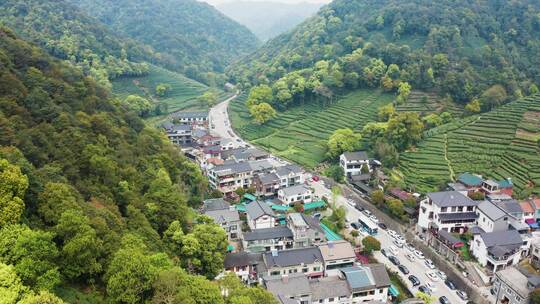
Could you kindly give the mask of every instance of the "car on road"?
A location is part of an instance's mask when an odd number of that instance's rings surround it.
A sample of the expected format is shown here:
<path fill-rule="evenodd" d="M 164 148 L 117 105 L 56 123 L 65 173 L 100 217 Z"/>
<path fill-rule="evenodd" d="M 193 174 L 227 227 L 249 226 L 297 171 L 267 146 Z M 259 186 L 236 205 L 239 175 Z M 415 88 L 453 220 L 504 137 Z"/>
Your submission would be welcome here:
<path fill-rule="evenodd" d="M 361 212 L 365 210 L 366 209 L 361 206 L 357 204 L 355 207 L 355 209 L 356 209 Z"/>
<path fill-rule="evenodd" d="M 392 230 L 387 230 L 387 234 L 388 233 L 390 237 L 395 238 L 396 234 L 397 235 L 396 231 Z"/>
<path fill-rule="evenodd" d="M 403 244 L 407 243 L 406 242 L 405 238 L 402 236 L 398 234 L 395 235 L 395 240 Z"/>
<path fill-rule="evenodd" d="M 456 290 L 456 286 L 455 285 L 452 281 L 447 279 L 447 280 L 444 281 L 445 285 L 449 287 L 448 288 L 452 290 Z"/>
<path fill-rule="evenodd" d="M 363 213 L 367 216 L 369 217 L 373 215 L 372 214 L 371 211 L 370 211 L 366 209 L 362 211 L 364 212 Z"/>
<path fill-rule="evenodd" d="M 399 259 L 394 256 L 390 255 L 392 256 L 389 256 L 388 258 L 394 265 L 399 266 L 401 264 L 399 260 Z"/>
<path fill-rule="evenodd" d="M 446 274 L 442 271 L 440 270 L 436 270 L 435 272 L 442 280 L 446 280 L 447 278 Z"/>
<path fill-rule="evenodd" d="M 237 142 L 241 142 L 243 140 L 239 139 L 236 139 Z"/>
<path fill-rule="evenodd" d="M 386 224 L 382 223 L 384 222 L 379 222 L 378 225 L 381 229 L 386 230 L 387 230 L 387 228 Z"/>
<path fill-rule="evenodd" d="M 450 304 L 450 302 L 446 296 L 442 296 L 439 298 L 439 302 L 442 304 Z"/>
<path fill-rule="evenodd" d="M 406 266 L 402 265 L 399 265 L 398 268 L 401 272 L 405 275 L 409 274 L 409 271 Z"/>
<path fill-rule="evenodd" d="M 458 296 L 460 298 L 465 301 L 469 300 L 468 299 L 468 296 L 466 292 L 459 290 L 457 290 L 456 293 Z"/>
<path fill-rule="evenodd" d="M 427 272 L 425 273 L 428 278 L 435 282 L 440 281 L 440 279 L 435 273 L 431 271 L 432 272 Z"/>
<path fill-rule="evenodd" d="M 351 206 L 351 207 L 355 207 L 356 206 L 356 202 L 353 201 L 355 200 L 350 199 L 348 201 L 347 199 L 347 204 Z"/>
<path fill-rule="evenodd" d="M 419 259 L 424 259 L 424 256 L 422 252 L 416 249 L 415 248 L 414 253 Z"/>
<path fill-rule="evenodd" d="M 392 242 L 398 247 L 401 248 L 403 248 L 403 243 L 399 242 L 397 239 Z"/>
<path fill-rule="evenodd" d="M 437 289 L 436 285 L 432 282 L 429 282 L 429 281 L 425 283 L 425 286 L 432 292 L 430 293 L 435 293 Z"/>
<path fill-rule="evenodd" d="M 436 268 L 433 262 L 429 259 L 425 259 L 424 263 L 427 267 L 431 269 L 435 269 Z"/>
<path fill-rule="evenodd" d="M 420 280 L 418 279 L 419 278 L 413 275 L 410 275 L 408 278 L 410 282 L 411 282 L 413 286 L 417 286 L 421 284 Z"/>
<path fill-rule="evenodd" d="M 406 255 L 405 253 L 405 257 L 411 262 L 415 262 L 416 260 L 415 256 L 411 253 L 407 253 Z"/>
<path fill-rule="evenodd" d="M 397 247 L 392 245 L 392 246 L 389 247 L 389 251 L 395 256 L 398 255 L 398 251 Z"/>
<path fill-rule="evenodd" d="M 376 216 L 372 215 L 368 217 L 370 218 L 369 219 L 373 221 L 374 223 L 378 224 L 379 222 L 379 220 Z"/>
<path fill-rule="evenodd" d="M 316 182 L 318 182 L 320 180 L 319 176 L 316 176 L 316 175 L 312 177 L 312 180 Z"/>
<path fill-rule="evenodd" d="M 356 222 L 352 222 L 354 223 L 351 223 L 351 227 L 356 230 L 360 229 L 359 228 L 358 224 Z"/>
<path fill-rule="evenodd" d="M 388 253 L 386 249 L 381 249 L 380 251 L 382 255 L 385 255 L 383 256 L 388 257 Z"/>
<path fill-rule="evenodd" d="M 414 246 L 408 243 L 405 243 L 404 246 L 406 249 L 412 252 L 415 250 Z"/>
<path fill-rule="evenodd" d="M 423 286 L 419 286 L 418 289 L 421 292 L 426 294 L 431 295 L 431 291 L 425 286 L 421 285 Z"/>

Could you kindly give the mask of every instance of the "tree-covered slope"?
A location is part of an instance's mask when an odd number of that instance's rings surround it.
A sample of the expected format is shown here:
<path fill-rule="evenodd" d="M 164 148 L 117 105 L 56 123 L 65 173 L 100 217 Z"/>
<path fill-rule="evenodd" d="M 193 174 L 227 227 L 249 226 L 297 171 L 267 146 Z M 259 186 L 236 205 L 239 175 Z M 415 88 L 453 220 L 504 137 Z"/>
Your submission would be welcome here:
<path fill-rule="evenodd" d="M 72 303 L 79 303 L 82 293 L 94 303 L 164 303 L 166 298 L 193 303 L 222 303 L 237 302 L 240 296 L 243 303 L 275 303 L 271 295 L 258 288 L 246 288 L 233 276 L 219 282 L 208 281 L 221 271 L 227 244 L 225 231 L 208 218 L 197 216 L 192 207 L 199 206 L 206 190 L 206 182 L 196 165 L 186 159 L 155 129 L 147 127 L 134 113 L 112 99 L 109 91 L 67 63 L 54 60 L 42 50 L 17 38 L 11 30 L 0 27 L 0 270 L 2 278 L 0 294 L 3 303 L 63 303 L 54 293 Z M 228 297 L 221 296 L 219 285 L 227 284 Z"/>
<path fill-rule="evenodd" d="M 135 39 L 151 46 L 157 51 L 161 53 L 162 59 L 167 61 L 168 65 L 182 72 L 191 78 L 211 84 L 215 79 L 215 73 L 221 73 L 231 61 L 254 50 L 258 42 L 256 37 L 245 27 L 240 25 L 227 17 L 208 4 L 192 0 L 68 0 L 85 10 L 88 14 L 97 18 L 114 30 L 125 34 Z"/>
<path fill-rule="evenodd" d="M 292 71 L 300 70 L 306 80 L 315 74 L 313 67 L 317 61 L 328 60 L 332 69 L 326 78 L 315 75 L 327 87 L 334 91 L 360 86 L 383 86 L 392 90 L 392 82 L 408 82 L 416 89 L 435 89 L 452 97 L 457 102 L 469 102 L 495 84 L 501 84 L 508 95 L 518 96 L 527 94 L 532 83 L 540 83 L 539 57 L 540 47 L 540 2 L 531 0 L 503 1 L 431 0 L 336 0 L 325 7 L 314 17 L 301 24 L 294 30 L 269 41 L 256 52 L 230 67 L 229 74 L 234 81 L 246 85 L 273 83 Z M 389 76 L 386 68 L 393 64 L 398 66 Z M 486 108 L 493 106 L 487 103 Z M 314 89 L 308 86 L 310 92 Z"/>
<path fill-rule="evenodd" d="M 0 23 L 7 25 L 24 38 L 37 44 L 45 49 L 51 54 L 63 60 L 67 60 L 81 68 L 86 75 L 92 75 L 101 85 L 109 85 L 108 80 L 119 76 L 134 75 L 141 75 L 147 71 L 147 66 L 141 61 L 159 61 L 151 49 L 142 44 L 118 35 L 108 29 L 98 21 L 81 12 L 77 7 L 70 4 L 63 0 L 54 1 L 40 0 L 6 0 L 0 2 Z"/>

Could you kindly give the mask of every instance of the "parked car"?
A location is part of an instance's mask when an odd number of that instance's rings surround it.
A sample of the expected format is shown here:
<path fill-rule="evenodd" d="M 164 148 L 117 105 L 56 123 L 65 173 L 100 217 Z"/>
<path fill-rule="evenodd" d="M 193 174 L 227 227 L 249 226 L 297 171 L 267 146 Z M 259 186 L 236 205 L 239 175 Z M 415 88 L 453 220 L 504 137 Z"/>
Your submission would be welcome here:
<path fill-rule="evenodd" d="M 431 269 L 435 269 L 436 268 L 432 261 L 429 259 L 425 259 L 425 261 L 424 262 L 427 267 Z"/>
<path fill-rule="evenodd" d="M 387 234 L 388 233 L 390 237 L 395 238 L 396 234 L 397 235 L 396 231 L 392 230 L 387 230 Z"/>
<path fill-rule="evenodd" d="M 381 222 L 379 222 L 378 225 L 381 229 L 386 230 L 387 230 L 387 228 L 386 224 L 385 224 Z"/>
<path fill-rule="evenodd" d="M 421 284 L 420 280 L 415 276 L 414 275 L 410 275 L 408 278 L 410 282 L 411 282 L 413 286 L 417 286 Z"/>
<path fill-rule="evenodd" d="M 435 293 L 437 289 L 436 285 L 432 282 L 429 282 L 429 281 L 425 283 L 425 286 L 432 292 L 430 293 Z"/>
<path fill-rule="evenodd" d="M 354 222 L 350 224 L 353 229 L 358 230 L 359 228 L 358 224 L 355 222 Z"/>
<path fill-rule="evenodd" d="M 466 292 L 459 290 L 457 290 L 456 293 L 458 296 L 460 298 L 465 301 L 469 300 L 468 299 L 468 296 Z"/>
<path fill-rule="evenodd" d="M 442 304 L 450 304 L 450 301 L 445 296 L 441 296 L 439 299 L 439 302 Z"/>
<path fill-rule="evenodd" d="M 452 290 L 456 290 L 456 286 L 455 285 L 452 281 L 447 279 L 447 280 L 444 281 L 445 285 L 449 287 L 448 288 Z"/>
<path fill-rule="evenodd" d="M 440 278 L 433 272 L 428 272 L 426 273 L 425 273 L 428 278 L 435 282 L 440 281 Z"/>
<path fill-rule="evenodd" d="M 405 275 L 409 274 L 409 271 L 406 266 L 402 265 L 399 265 L 398 268 L 401 272 Z"/>
<path fill-rule="evenodd" d="M 404 246 L 406 249 L 412 252 L 415 250 L 414 246 L 410 245 L 412 244 L 406 243 L 405 242 Z"/>
<path fill-rule="evenodd" d="M 373 221 L 374 223 L 378 224 L 379 222 L 378 218 L 376 216 L 372 215 L 368 217 L 370 218 L 369 219 Z"/>
<path fill-rule="evenodd" d="M 390 255 L 392 256 L 389 256 L 388 258 L 394 265 L 399 266 L 401 264 L 399 260 L 399 259 L 394 256 Z"/>
<path fill-rule="evenodd" d="M 406 242 L 405 238 L 402 236 L 398 234 L 396 234 L 395 239 L 397 241 L 403 244 L 407 243 Z"/>
<path fill-rule="evenodd" d="M 356 203 L 355 209 L 357 209 L 357 210 L 362 212 L 363 211 L 365 210 L 363 207 L 357 204 Z"/>
<path fill-rule="evenodd" d="M 388 257 L 388 253 L 386 249 L 382 249 L 380 250 L 381 254 L 382 254 L 386 257 Z"/>
<path fill-rule="evenodd" d="M 397 247 L 392 245 L 392 246 L 389 247 L 389 251 L 395 256 L 398 255 L 398 251 Z"/>
<path fill-rule="evenodd" d="M 415 262 L 416 258 L 415 257 L 412 253 L 409 253 L 405 254 L 405 257 L 411 262 Z"/>
<path fill-rule="evenodd" d="M 403 243 L 399 242 L 397 239 L 392 242 L 398 247 L 401 248 L 403 248 Z"/>
<path fill-rule="evenodd" d="M 447 278 L 446 274 L 442 271 L 440 270 L 436 270 L 435 272 L 442 280 L 446 280 Z"/>
<path fill-rule="evenodd" d="M 370 217 L 372 215 L 371 211 L 370 211 L 366 209 L 362 211 L 364 212 L 363 213 L 367 216 Z"/>
<path fill-rule="evenodd" d="M 321 213 L 317 213 L 319 212 L 313 214 L 314 219 L 315 218 L 319 218 L 320 220 L 321 216 Z"/>
<path fill-rule="evenodd" d="M 424 256 L 422 252 L 416 249 L 415 248 L 414 253 L 419 259 L 424 259 Z"/>
<path fill-rule="evenodd" d="M 316 182 L 318 182 L 320 180 L 319 176 L 316 176 L 316 175 L 312 177 L 312 180 Z"/>
<path fill-rule="evenodd" d="M 350 199 L 348 200 L 347 201 L 347 202 L 350 206 L 355 207 L 356 206 L 356 202 L 353 201 L 355 200 Z"/>
<path fill-rule="evenodd" d="M 431 295 L 431 293 L 429 289 L 425 286 L 421 285 L 423 286 L 419 286 L 418 289 L 421 292 L 426 294 Z"/>

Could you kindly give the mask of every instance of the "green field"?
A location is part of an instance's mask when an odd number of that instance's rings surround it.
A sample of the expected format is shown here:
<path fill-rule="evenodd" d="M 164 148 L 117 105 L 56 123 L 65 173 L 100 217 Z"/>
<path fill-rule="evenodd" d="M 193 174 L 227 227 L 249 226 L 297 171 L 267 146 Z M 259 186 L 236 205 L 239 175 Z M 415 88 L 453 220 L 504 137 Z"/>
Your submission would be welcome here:
<path fill-rule="evenodd" d="M 163 102 L 167 104 L 169 113 L 180 110 L 193 110 L 206 109 L 207 105 L 197 102 L 196 98 L 209 88 L 205 85 L 179 74 L 155 66 L 151 66 L 149 74 L 145 76 L 137 77 L 124 77 L 113 81 L 113 92 L 123 99 L 128 95 L 137 95 L 145 97 L 155 101 Z M 155 87 L 161 83 L 169 84 L 173 90 L 165 97 L 161 98 L 155 95 Z"/>
<path fill-rule="evenodd" d="M 400 160 L 399 169 L 395 172 L 397 176 L 401 176 L 407 185 L 417 191 L 423 192 L 434 191 L 463 172 L 477 173 L 498 180 L 511 177 L 518 193 L 527 189 L 540 195 L 540 149 L 537 144 L 540 137 L 540 95 L 535 97 L 529 97 L 512 102 L 490 112 L 460 120 L 428 131 L 424 134 L 425 140 L 418 145 L 415 150 L 402 153 Z"/>
<path fill-rule="evenodd" d="M 451 102 L 446 101 L 435 93 L 431 92 L 416 91 L 412 91 L 409 96 L 407 102 L 396 106 L 396 110 L 400 112 L 418 112 L 422 114 L 436 113 L 447 112 L 451 113 L 455 117 L 460 117 L 464 110 L 463 107 Z"/>
<path fill-rule="evenodd" d="M 315 102 L 293 107 L 284 112 L 280 112 L 276 118 L 262 126 L 253 123 L 245 106 L 246 95 L 242 95 L 231 103 L 229 110 L 233 126 L 242 137 L 280 156 L 310 168 L 314 167 L 324 160 L 326 151 L 325 144 L 331 133 L 337 129 L 344 128 L 351 128 L 357 131 L 361 130 L 365 124 L 375 120 L 378 108 L 393 101 L 394 95 L 383 93 L 379 90 L 357 90 L 341 98 L 331 105 L 324 106 Z"/>

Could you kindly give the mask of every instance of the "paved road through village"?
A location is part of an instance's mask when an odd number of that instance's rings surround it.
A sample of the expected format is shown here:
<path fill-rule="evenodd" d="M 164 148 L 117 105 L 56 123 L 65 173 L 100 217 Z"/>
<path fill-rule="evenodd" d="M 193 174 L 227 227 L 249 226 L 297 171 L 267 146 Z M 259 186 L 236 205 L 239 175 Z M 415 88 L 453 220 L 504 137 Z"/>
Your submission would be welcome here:
<path fill-rule="evenodd" d="M 398 253 L 396 257 L 411 271 L 409 275 L 404 275 L 384 256 L 380 252 L 376 252 L 375 256 L 379 262 L 383 263 L 392 270 L 398 272 L 403 280 L 414 294 L 418 288 L 413 288 L 411 283 L 407 278 L 411 273 L 421 280 L 421 285 L 425 285 L 428 282 L 433 282 L 436 288 L 431 295 L 437 298 L 436 303 L 440 296 L 446 296 L 450 301 L 450 303 L 466 303 L 457 296 L 456 292 L 449 289 L 442 280 L 436 282 L 431 281 L 425 274 L 431 270 L 424 264 L 424 260 L 415 259 L 414 263 L 405 258 L 405 254 L 410 253 L 406 248 L 398 248 Z M 223 138 L 227 138 L 234 141 L 237 146 L 244 146 L 248 144 L 235 134 L 230 123 L 227 108 L 230 101 L 237 97 L 238 94 L 235 95 L 211 108 L 209 115 L 212 133 Z M 349 222 L 356 222 L 360 216 L 360 211 L 359 211 L 347 203 L 347 198 L 341 195 L 337 197 L 337 205 L 346 207 L 347 213 L 347 218 Z M 325 196 L 332 197 L 330 189 L 322 182 L 313 182 L 311 185 L 314 189 L 316 195 L 320 197 Z M 376 237 L 381 243 L 382 248 L 388 249 L 393 243 L 393 238 L 385 231 L 381 229 Z M 364 201 L 363 205 L 368 203 Z"/>

